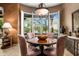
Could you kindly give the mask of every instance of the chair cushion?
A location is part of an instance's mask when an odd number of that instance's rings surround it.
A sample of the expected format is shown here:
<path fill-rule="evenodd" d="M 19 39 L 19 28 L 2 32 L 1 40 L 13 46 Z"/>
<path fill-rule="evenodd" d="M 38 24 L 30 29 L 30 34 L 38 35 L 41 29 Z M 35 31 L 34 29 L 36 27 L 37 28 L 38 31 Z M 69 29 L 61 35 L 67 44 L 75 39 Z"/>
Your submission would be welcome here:
<path fill-rule="evenodd" d="M 27 33 L 28 38 L 31 39 L 32 37 L 31 33 Z"/>

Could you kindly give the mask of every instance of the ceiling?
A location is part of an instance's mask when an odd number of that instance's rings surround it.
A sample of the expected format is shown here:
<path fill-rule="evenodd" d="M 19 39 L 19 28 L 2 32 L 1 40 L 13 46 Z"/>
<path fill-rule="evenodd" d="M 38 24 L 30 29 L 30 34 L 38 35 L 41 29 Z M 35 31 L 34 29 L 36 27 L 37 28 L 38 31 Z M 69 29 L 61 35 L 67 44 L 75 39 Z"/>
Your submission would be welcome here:
<path fill-rule="evenodd" d="M 22 3 L 22 4 L 32 7 L 39 7 L 37 6 L 41 3 Z M 45 3 L 46 7 L 50 7 L 55 6 L 60 4 L 62 3 Z"/>

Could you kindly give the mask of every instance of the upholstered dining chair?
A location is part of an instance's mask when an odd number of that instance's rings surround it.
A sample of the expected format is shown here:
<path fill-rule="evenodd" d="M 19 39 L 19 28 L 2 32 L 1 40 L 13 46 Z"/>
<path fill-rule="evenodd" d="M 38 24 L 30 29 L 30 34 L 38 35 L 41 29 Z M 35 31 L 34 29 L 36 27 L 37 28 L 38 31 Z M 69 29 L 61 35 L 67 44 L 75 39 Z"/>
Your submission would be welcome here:
<path fill-rule="evenodd" d="M 35 37 L 35 33 L 30 32 L 28 33 L 27 34 L 27 38 L 30 39 L 34 37 Z"/>
<path fill-rule="evenodd" d="M 32 32 L 28 32 L 30 33 L 27 33 L 27 39 L 39 39 L 34 35 L 36 34 Z M 32 48 L 36 47 L 35 48 L 39 45 L 37 44 L 31 44 L 31 43 L 28 45 L 30 48 L 34 47 Z"/>
<path fill-rule="evenodd" d="M 19 42 L 21 54 L 21 56 L 34 56 L 40 54 L 40 51 L 39 50 L 34 48 L 35 49 L 29 49 L 31 48 L 27 47 L 27 42 L 26 42 L 24 37 L 20 36 L 19 37 Z"/>
<path fill-rule="evenodd" d="M 47 33 L 47 37 L 49 38 L 53 38 L 53 33 L 49 33 L 51 32 Z"/>
<path fill-rule="evenodd" d="M 44 53 L 49 56 L 63 56 L 64 52 L 65 44 L 64 45 L 66 37 L 67 36 L 62 36 L 58 38 L 57 45 L 55 47 L 46 49 L 45 51 L 44 49 Z"/>

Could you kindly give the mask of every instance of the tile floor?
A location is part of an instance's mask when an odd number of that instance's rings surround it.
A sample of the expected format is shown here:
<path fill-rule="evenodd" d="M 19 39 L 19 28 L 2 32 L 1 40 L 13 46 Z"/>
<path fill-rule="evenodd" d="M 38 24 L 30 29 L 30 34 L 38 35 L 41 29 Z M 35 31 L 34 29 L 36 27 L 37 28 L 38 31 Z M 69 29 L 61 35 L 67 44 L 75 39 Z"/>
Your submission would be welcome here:
<path fill-rule="evenodd" d="M 0 49 L 0 56 L 20 56 L 21 55 L 20 52 L 20 48 L 18 43 L 17 45 L 15 45 L 12 47 L 5 49 Z M 74 56 L 66 49 L 65 49 L 64 56 Z M 0 40 L 0 48 L 1 46 L 1 38 Z"/>
<path fill-rule="evenodd" d="M 20 56 L 20 51 L 19 44 L 15 45 L 14 46 L 7 49 L 0 49 L 0 56 Z M 65 49 L 64 57 L 65 56 L 73 56 L 70 52 Z M 0 46 L 1 48 L 1 44 Z"/>
<path fill-rule="evenodd" d="M 19 45 L 13 45 L 15 46 L 5 49 L 0 49 L 0 56 L 20 56 L 20 50 L 18 46 Z M 1 45 L 0 44 L 0 46 L 1 46 Z"/>

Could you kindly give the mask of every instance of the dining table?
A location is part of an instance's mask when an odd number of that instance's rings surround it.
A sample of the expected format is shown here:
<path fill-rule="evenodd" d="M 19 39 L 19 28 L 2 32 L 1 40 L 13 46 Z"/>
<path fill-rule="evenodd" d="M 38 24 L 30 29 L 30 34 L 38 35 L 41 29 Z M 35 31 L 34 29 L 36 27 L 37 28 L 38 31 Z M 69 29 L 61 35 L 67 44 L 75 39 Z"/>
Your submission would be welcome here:
<path fill-rule="evenodd" d="M 51 45 L 53 45 L 57 43 L 57 39 L 53 38 L 49 38 L 45 39 L 47 40 L 47 42 L 43 42 L 43 43 L 37 41 L 39 40 L 38 37 L 33 37 L 35 38 L 28 39 L 27 42 L 31 44 L 35 44 L 39 46 L 41 53 L 37 56 L 45 56 L 44 52 L 43 54 L 44 48 L 44 46 Z"/>

